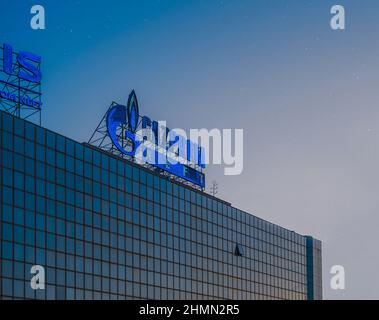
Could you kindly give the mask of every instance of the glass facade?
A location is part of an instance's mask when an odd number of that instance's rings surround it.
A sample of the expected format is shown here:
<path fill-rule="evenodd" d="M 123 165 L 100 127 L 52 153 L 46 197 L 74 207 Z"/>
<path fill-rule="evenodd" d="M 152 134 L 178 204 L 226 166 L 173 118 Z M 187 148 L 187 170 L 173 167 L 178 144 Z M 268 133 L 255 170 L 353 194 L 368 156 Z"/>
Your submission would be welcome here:
<path fill-rule="evenodd" d="M 306 242 L 314 239 L 300 235 L 235 208 L 221 200 L 178 183 L 130 162 L 87 145 L 81 144 L 26 121 L 0 111 L 0 196 L 1 202 L 0 227 L 0 298 L 5 299 L 321 299 L 321 242 L 314 240 L 319 246 L 319 254 L 314 254 L 315 245 Z M 32 290 L 30 269 L 35 264 L 45 268 L 45 289 Z"/>

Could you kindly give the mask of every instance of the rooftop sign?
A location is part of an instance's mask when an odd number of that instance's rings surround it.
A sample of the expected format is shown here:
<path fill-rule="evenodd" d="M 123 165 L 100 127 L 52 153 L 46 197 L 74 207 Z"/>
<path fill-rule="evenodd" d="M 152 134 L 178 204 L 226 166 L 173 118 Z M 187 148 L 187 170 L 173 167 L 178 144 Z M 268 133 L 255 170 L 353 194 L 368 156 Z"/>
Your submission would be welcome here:
<path fill-rule="evenodd" d="M 40 89 L 42 75 L 40 67 L 41 63 L 41 57 L 35 54 L 29 52 L 23 51 L 16 53 L 10 44 L 4 44 L 0 49 L 0 108 L 17 116 L 21 116 L 25 118 L 40 111 L 42 105 L 41 100 L 41 87 Z"/>
<path fill-rule="evenodd" d="M 153 121 L 148 116 L 139 116 L 139 107 L 137 98 L 134 89 L 129 96 L 127 106 L 116 104 L 109 109 L 106 118 L 106 125 L 108 134 L 112 142 L 119 152 L 135 159 L 139 162 L 151 165 L 173 175 L 186 180 L 202 188 L 205 188 L 205 176 L 201 171 L 205 166 L 205 156 L 204 149 L 172 130 L 166 127 L 164 122 Z"/>

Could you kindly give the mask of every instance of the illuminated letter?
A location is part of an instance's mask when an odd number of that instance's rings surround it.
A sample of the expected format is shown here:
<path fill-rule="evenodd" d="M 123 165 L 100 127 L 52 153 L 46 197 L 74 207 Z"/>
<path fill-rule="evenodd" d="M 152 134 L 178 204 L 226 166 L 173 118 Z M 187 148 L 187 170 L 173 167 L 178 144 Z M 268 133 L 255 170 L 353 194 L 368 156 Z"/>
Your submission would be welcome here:
<path fill-rule="evenodd" d="M 167 151 L 167 158 L 169 163 L 172 164 L 176 164 L 181 162 L 179 158 L 185 159 L 186 155 L 185 152 L 184 143 L 186 140 L 186 133 L 184 130 L 180 129 L 169 130 L 168 139 L 169 147 Z"/>
<path fill-rule="evenodd" d="M 36 63 L 40 63 L 41 61 L 41 57 L 28 52 L 20 52 L 17 59 L 18 63 L 24 68 L 19 71 L 19 77 L 25 80 L 33 82 L 38 83 L 41 81 L 41 71 L 34 65 L 27 61 L 29 60 L 32 61 Z M 27 70 L 22 70 L 25 69 Z"/>
<path fill-rule="evenodd" d="M 4 72 L 8 74 L 12 74 L 12 60 L 13 50 L 11 46 L 7 44 L 4 44 L 3 49 L 4 54 L 3 67 Z"/>
<path fill-rule="evenodd" d="M 212 156 L 212 164 L 221 164 L 222 144 L 221 134 L 220 130 L 216 129 L 212 129 L 209 131 L 206 129 L 190 129 L 190 140 L 197 143 L 203 147 L 204 155 L 203 164 L 210 164 L 210 145 L 212 140 L 213 151 Z"/>

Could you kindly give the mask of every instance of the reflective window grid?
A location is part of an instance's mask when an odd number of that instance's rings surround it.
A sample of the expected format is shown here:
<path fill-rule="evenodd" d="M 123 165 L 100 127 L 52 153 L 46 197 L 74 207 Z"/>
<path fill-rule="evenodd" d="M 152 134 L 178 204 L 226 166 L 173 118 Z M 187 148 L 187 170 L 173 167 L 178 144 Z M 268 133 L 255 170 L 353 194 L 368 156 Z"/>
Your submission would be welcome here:
<path fill-rule="evenodd" d="M 312 238 L 303 236 L 234 208 L 228 203 L 170 180 L 123 159 L 74 141 L 1 111 L 0 116 L 0 161 L 1 237 L 0 296 L 3 299 L 322 299 L 321 276 L 321 242 Z M 45 269 L 46 286 L 44 290 L 32 290 L 30 281 L 33 276 L 30 272 L 32 265 L 42 265 Z M 313 253 L 313 240 L 317 242 L 318 254 Z"/>

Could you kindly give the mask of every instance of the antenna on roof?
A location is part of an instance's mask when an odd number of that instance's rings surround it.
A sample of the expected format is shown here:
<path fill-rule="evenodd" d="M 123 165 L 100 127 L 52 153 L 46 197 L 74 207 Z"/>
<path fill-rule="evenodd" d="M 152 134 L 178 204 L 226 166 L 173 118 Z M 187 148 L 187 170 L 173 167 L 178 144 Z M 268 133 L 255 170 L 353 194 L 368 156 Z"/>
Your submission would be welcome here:
<path fill-rule="evenodd" d="M 217 181 L 212 181 L 212 186 L 210 188 L 210 193 L 212 196 L 216 196 L 218 192 L 218 185 Z"/>

